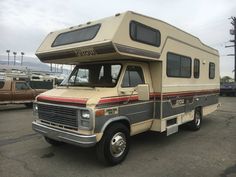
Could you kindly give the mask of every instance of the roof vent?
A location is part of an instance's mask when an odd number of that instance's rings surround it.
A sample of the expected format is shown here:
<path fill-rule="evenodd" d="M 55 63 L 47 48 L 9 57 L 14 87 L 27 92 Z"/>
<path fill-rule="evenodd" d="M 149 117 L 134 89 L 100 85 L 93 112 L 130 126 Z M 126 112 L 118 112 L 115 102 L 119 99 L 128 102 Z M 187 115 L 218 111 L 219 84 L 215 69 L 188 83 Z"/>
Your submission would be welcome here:
<path fill-rule="evenodd" d="M 87 22 L 87 25 L 91 24 L 91 22 Z"/>

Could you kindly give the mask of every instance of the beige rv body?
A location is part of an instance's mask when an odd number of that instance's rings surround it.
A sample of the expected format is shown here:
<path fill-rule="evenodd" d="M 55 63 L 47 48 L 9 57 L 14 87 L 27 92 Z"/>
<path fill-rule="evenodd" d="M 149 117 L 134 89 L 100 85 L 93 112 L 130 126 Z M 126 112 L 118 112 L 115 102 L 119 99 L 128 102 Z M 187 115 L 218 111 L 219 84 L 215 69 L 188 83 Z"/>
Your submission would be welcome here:
<path fill-rule="evenodd" d="M 120 122 L 125 124 L 130 129 L 130 135 L 134 135 L 149 130 L 162 132 L 166 131 L 168 135 L 178 131 L 178 126 L 182 124 L 193 120 L 196 109 L 200 110 L 202 115 L 206 115 L 217 109 L 218 103 L 219 79 L 219 56 L 218 51 L 204 44 L 196 37 L 160 20 L 159 20 L 129 11 L 111 17 L 96 21 L 92 21 L 84 24 L 53 32 L 48 35 L 39 48 L 36 53 L 40 60 L 47 63 L 70 64 L 76 65 L 96 63 L 120 63 L 122 67 L 116 86 L 112 87 L 76 87 L 60 86 L 57 88 L 46 92 L 37 97 L 36 103 L 45 105 L 66 107 L 70 101 L 74 102 L 72 108 L 87 109 L 91 112 L 91 124 L 89 129 L 84 128 L 70 129 L 66 126 L 45 120 L 41 120 L 40 115 L 33 123 L 33 128 L 37 131 L 45 135 L 58 140 L 81 145 L 81 146 L 92 145 L 100 141 L 106 128 L 114 122 Z M 123 88 L 122 83 L 125 73 L 127 67 L 132 65 L 142 68 L 145 82 L 149 89 L 150 99 L 141 101 L 137 97 L 140 93 L 133 87 Z M 168 53 L 172 53 L 191 58 L 191 74 L 189 78 L 175 77 L 169 77 L 167 73 L 167 57 Z M 56 46 L 53 46 L 57 37 L 61 34 L 93 26 L 99 24 L 100 28 L 93 39 L 81 42 Z M 153 29 L 159 30 L 160 34 L 160 46 L 151 45 L 132 39 L 130 32 L 130 25 L 133 21 L 143 24 Z M 77 143 L 69 138 L 61 138 L 51 136 L 50 133 L 54 129 L 59 130 L 59 134 L 63 134 L 63 132 L 70 132 L 78 136 L 84 137 L 88 136 L 92 142 L 83 143 L 83 138 Z M 200 67 L 199 78 L 194 78 L 194 59 L 198 59 Z M 214 63 L 215 67 L 214 78 L 209 79 L 209 63 Z M 76 100 L 83 107 L 75 106 Z M 51 130 L 46 134 L 48 128 Z M 98 112 L 104 113 L 101 116 Z"/>

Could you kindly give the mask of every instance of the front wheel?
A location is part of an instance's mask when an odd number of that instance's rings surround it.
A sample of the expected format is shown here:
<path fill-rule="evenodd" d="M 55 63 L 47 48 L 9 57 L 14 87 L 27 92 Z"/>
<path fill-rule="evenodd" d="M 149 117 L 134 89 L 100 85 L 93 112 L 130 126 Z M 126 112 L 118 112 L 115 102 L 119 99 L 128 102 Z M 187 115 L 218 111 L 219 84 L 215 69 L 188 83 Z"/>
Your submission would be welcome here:
<path fill-rule="evenodd" d="M 116 123 L 112 125 L 105 131 L 103 136 L 99 143 L 97 145 L 97 155 L 99 160 L 106 164 L 111 165 L 115 165 L 121 163 L 126 157 L 128 153 L 129 149 L 129 129 L 124 124 L 118 123 Z"/>

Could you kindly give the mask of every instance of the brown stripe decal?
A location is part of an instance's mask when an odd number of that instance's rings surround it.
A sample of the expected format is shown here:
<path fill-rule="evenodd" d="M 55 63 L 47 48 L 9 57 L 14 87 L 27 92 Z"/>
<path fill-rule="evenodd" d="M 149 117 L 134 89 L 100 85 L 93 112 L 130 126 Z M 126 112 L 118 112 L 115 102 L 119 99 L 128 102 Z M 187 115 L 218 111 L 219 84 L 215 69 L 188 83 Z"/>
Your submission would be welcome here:
<path fill-rule="evenodd" d="M 109 97 L 101 98 L 98 104 L 99 105 L 106 104 L 115 103 L 119 103 L 127 101 L 133 102 L 131 101 L 138 101 L 138 95 L 133 95 L 131 96 L 125 96 Z M 150 99 L 153 99 L 154 97 L 156 98 L 160 98 L 160 93 L 157 92 L 153 93 L 155 92 L 151 93 L 150 94 Z"/>
<path fill-rule="evenodd" d="M 46 53 L 40 54 L 36 54 L 36 55 L 42 62 L 44 61 L 57 59 L 70 58 L 75 57 L 77 56 L 75 52 L 73 50 L 71 51 L 55 52 Z"/>
<path fill-rule="evenodd" d="M 119 52 L 132 54 L 137 55 L 148 57 L 153 58 L 157 58 L 157 60 L 160 56 L 160 54 L 156 52 L 148 51 L 150 50 L 145 50 L 137 48 L 135 48 L 128 46 L 115 43 L 114 45 L 116 46 Z"/>
<path fill-rule="evenodd" d="M 163 99 L 166 99 L 176 97 L 181 97 L 196 96 L 210 94 L 217 94 L 219 93 L 219 89 L 213 89 L 211 90 L 199 90 L 193 91 L 189 92 L 191 91 L 186 92 L 188 91 L 178 92 L 173 92 L 163 93 Z"/>
<path fill-rule="evenodd" d="M 186 91 L 182 92 L 173 92 L 163 93 L 163 99 L 168 99 L 178 97 L 185 97 L 194 96 L 210 94 L 217 94 L 219 93 L 219 89 L 215 89 L 211 90 L 203 90 L 187 92 Z M 111 104 L 124 102 L 129 100 L 130 101 L 138 101 L 138 96 L 136 95 L 132 95 L 134 96 L 125 96 L 109 97 L 101 98 L 98 104 L 98 105 L 107 104 Z M 160 99 L 161 95 L 161 93 L 159 92 L 152 92 L 154 93 L 150 93 L 150 99 L 157 98 L 155 99 Z"/>
<path fill-rule="evenodd" d="M 70 49 L 66 51 L 59 51 L 53 52 L 39 53 L 35 55 L 42 61 L 53 60 L 69 58 L 78 57 L 90 56 L 102 54 L 107 54 L 116 52 L 114 47 L 111 42 L 107 43 L 103 43 L 105 44 L 89 47 L 81 47 Z"/>

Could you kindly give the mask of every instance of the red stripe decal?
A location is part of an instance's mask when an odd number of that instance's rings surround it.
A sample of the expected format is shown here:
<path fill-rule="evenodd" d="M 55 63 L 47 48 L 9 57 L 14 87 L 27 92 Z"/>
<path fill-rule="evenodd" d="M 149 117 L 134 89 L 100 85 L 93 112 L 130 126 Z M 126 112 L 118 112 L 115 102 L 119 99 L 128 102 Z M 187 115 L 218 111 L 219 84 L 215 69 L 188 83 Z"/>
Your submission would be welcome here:
<path fill-rule="evenodd" d="M 138 96 L 136 95 L 132 95 L 134 96 L 123 96 L 103 98 L 101 99 L 100 100 L 98 104 L 105 104 L 112 103 L 116 103 L 124 101 L 128 101 L 128 100 L 132 101 L 136 101 L 138 100 Z M 152 92 L 154 93 L 150 93 L 150 98 L 152 98 L 156 96 L 160 96 L 161 94 L 157 92 Z"/>
<path fill-rule="evenodd" d="M 133 101 L 138 100 L 138 96 L 124 96 L 126 97 L 121 97 L 107 98 L 102 98 L 99 102 L 98 104 L 115 103 L 125 101 L 129 101 L 127 100 Z"/>
<path fill-rule="evenodd" d="M 73 103 L 86 104 L 88 99 L 86 98 L 74 99 L 76 98 L 63 98 L 53 97 L 43 96 L 39 96 L 38 98 L 37 96 L 37 101 L 42 101 L 44 100 L 49 101 L 53 101 L 64 102 Z"/>
<path fill-rule="evenodd" d="M 186 91 L 180 92 L 175 92 L 163 93 L 163 98 L 173 97 L 180 96 L 178 97 L 186 96 L 190 96 L 201 95 L 213 93 L 219 93 L 219 89 L 214 89 L 212 90 L 202 90 L 187 92 Z M 124 101 L 129 101 L 127 100 L 134 101 L 138 100 L 138 96 L 136 95 L 132 96 L 125 96 L 121 97 L 117 96 L 118 97 L 113 97 L 101 98 L 98 104 L 103 104 L 116 103 Z M 160 97 L 161 95 L 161 93 L 159 92 L 154 92 L 150 93 L 150 98 L 156 97 Z"/>
<path fill-rule="evenodd" d="M 189 92 L 184 91 L 186 92 L 175 92 L 163 93 L 163 98 L 171 97 L 180 96 L 190 96 L 201 95 L 215 93 L 219 93 L 219 89 L 215 89 L 211 90 L 201 90 Z"/>

